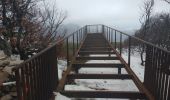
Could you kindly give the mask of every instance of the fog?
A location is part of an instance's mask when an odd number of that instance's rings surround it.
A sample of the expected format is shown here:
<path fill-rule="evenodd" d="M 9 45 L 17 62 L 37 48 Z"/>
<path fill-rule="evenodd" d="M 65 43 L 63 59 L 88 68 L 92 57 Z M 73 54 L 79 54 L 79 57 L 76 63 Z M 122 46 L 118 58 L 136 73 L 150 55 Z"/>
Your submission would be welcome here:
<path fill-rule="evenodd" d="M 56 3 L 56 7 L 57 7 L 62 10 L 67 12 L 68 16 L 65 22 L 65 24 L 72 24 L 82 26 L 89 24 L 105 24 L 105 25 L 113 27 L 126 32 L 130 33 L 140 28 L 141 24 L 140 25 L 139 18 L 141 17 L 142 13 L 142 8 L 144 0 L 48 0 L 50 4 L 52 4 Z M 155 4 L 152 15 L 163 12 L 170 12 L 170 5 L 169 5 L 165 2 L 161 0 L 155 0 Z"/>

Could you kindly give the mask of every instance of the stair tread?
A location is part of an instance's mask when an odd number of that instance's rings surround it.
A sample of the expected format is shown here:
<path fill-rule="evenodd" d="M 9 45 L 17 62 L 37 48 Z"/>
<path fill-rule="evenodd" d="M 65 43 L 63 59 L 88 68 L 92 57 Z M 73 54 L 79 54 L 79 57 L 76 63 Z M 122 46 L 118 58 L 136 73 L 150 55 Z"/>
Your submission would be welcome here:
<path fill-rule="evenodd" d="M 94 91 L 84 91 L 80 90 L 82 91 L 76 91 L 66 90 L 64 91 L 60 91 L 61 94 L 66 96 L 69 97 L 84 98 L 120 98 L 124 99 L 122 98 L 141 99 L 146 99 L 146 95 L 143 93 L 136 91 L 96 91 L 98 90 Z"/>
<path fill-rule="evenodd" d="M 79 56 L 81 57 L 76 57 L 76 60 L 119 60 L 119 57 L 101 57 L 103 56 L 99 57 L 95 57 L 83 56 Z"/>
<path fill-rule="evenodd" d="M 75 67 L 82 68 L 80 67 L 94 68 L 115 68 L 113 67 L 118 68 L 122 68 L 126 65 L 122 64 L 110 63 L 84 63 L 86 64 L 82 63 L 75 63 L 71 65 L 73 66 L 71 67 Z"/>
<path fill-rule="evenodd" d="M 132 75 L 126 74 L 70 74 L 66 77 L 69 79 L 132 79 Z"/>

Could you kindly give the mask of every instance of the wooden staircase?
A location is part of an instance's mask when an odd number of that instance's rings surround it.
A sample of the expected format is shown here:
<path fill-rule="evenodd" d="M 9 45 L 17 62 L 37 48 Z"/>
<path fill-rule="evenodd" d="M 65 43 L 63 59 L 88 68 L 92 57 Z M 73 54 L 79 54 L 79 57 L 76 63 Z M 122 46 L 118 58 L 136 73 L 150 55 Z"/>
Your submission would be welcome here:
<path fill-rule="evenodd" d="M 118 79 L 125 80 L 132 80 L 133 82 L 133 75 L 129 74 L 130 73 L 124 74 L 123 75 L 121 69 L 126 67 L 123 61 L 121 61 L 120 57 L 116 52 L 116 51 L 111 45 L 105 38 L 102 33 L 90 33 L 92 34 L 87 34 L 87 35 L 76 56 L 75 59 L 68 69 L 63 77 L 63 78 L 60 82 L 58 89 L 59 92 L 63 95 L 73 98 L 113 98 L 132 99 L 146 99 L 146 98 L 145 94 L 141 91 L 109 91 L 96 90 L 94 91 L 89 91 L 83 90 L 85 91 L 79 90 L 66 90 L 64 89 L 65 85 L 73 84 L 75 79 L 110 79 L 114 80 Z M 79 69 L 81 68 L 117 68 L 117 74 L 85 74 L 79 73 Z M 99 61 L 100 62 L 100 60 L 118 60 L 120 63 L 85 63 L 85 62 L 89 60 L 99 60 Z M 95 56 L 90 56 L 93 55 Z M 64 85 L 62 84 L 65 83 Z"/>
<path fill-rule="evenodd" d="M 17 100 L 49 100 L 53 96 L 54 96 L 53 92 L 60 93 L 68 97 L 75 98 L 83 98 L 83 100 L 87 98 L 113 98 L 128 99 L 132 100 L 136 99 L 157 100 L 170 100 L 170 52 L 153 44 L 115 29 L 104 25 L 98 24 L 100 25 L 87 25 L 81 28 L 75 32 L 63 38 L 55 43 L 19 65 L 13 68 L 12 71 L 14 73 L 16 80 Z M 93 88 L 93 91 L 78 89 L 68 89 L 66 85 L 73 84 L 77 85 L 76 79 L 87 79 L 84 81 L 93 80 L 107 79 L 115 81 L 121 80 L 116 87 L 123 83 L 121 90 L 113 88 L 116 85 L 113 85 L 107 89 L 97 89 Z M 131 54 L 134 46 L 141 46 L 146 49 L 146 53 L 144 71 L 144 78 L 143 82 L 140 81 L 138 76 L 134 73 L 131 67 L 138 67 L 131 64 L 133 60 Z M 58 76 L 59 68 L 58 63 L 59 59 L 63 59 L 63 56 L 67 63 L 67 68 L 63 75 L 61 80 Z M 136 87 L 135 91 L 129 87 L 125 92 L 124 88 L 126 88 L 126 81 L 131 81 L 134 87 Z M 127 57 L 126 62 L 122 57 L 122 50 L 125 48 L 127 51 Z M 101 74 L 101 69 L 113 69 L 112 71 L 108 70 L 104 73 Z M 100 73 L 91 73 L 94 69 L 100 69 L 96 71 Z M 83 73 L 81 69 L 91 69 Z M 107 64 L 102 62 L 108 60 Z M 128 40 L 124 41 L 125 37 Z M 115 61 L 114 63 L 109 62 L 111 61 Z M 105 82 L 102 83 L 106 84 Z"/>

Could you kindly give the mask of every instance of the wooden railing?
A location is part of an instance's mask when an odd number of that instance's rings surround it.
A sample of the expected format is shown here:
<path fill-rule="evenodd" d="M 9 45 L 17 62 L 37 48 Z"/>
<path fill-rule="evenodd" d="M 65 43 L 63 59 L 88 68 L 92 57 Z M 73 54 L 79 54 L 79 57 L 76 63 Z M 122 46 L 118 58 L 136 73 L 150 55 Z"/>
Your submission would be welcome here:
<path fill-rule="evenodd" d="M 68 66 L 69 65 L 72 55 L 73 57 L 78 48 L 81 43 L 81 41 L 85 38 L 87 31 L 86 27 L 83 27 L 77 31 L 65 37 L 64 39 L 60 40 L 56 43 L 49 47 L 44 50 L 43 50 L 31 58 L 25 61 L 17 67 L 13 68 L 13 72 L 15 73 L 16 80 L 16 84 L 17 90 L 18 100 L 48 100 L 52 97 L 53 93 L 53 92 L 57 87 L 59 79 L 58 78 L 58 69 L 57 65 L 58 59 L 61 57 L 60 52 L 64 53 L 65 54 L 61 56 L 64 57 L 67 61 Z"/>

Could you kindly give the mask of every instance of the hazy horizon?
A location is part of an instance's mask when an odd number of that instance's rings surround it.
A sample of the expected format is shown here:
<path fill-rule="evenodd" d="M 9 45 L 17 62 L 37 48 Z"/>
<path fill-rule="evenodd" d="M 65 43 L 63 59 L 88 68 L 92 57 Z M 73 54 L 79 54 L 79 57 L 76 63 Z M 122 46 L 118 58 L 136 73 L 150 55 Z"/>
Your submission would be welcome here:
<path fill-rule="evenodd" d="M 72 24 L 82 26 L 89 24 L 102 24 L 110 26 L 129 33 L 134 31 L 140 28 L 141 24 L 140 25 L 139 18 L 141 17 L 142 13 L 141 6 L 142 8 L 143 3 L 145 0 L 103 0 L 50 0 L 50 2 L 48 3 L 56 4 L 58 8 L 64 10 L 62 11 L 67 11 L 68 15 L 67 19 L 65 20 L 65 24 Z M 165 2 L 161 0 L 155 0 L 155 3 L 152 15 L 162 12 L 170 12 L 170 5 L 169 5 Z"/>

